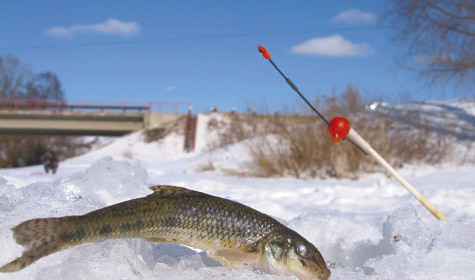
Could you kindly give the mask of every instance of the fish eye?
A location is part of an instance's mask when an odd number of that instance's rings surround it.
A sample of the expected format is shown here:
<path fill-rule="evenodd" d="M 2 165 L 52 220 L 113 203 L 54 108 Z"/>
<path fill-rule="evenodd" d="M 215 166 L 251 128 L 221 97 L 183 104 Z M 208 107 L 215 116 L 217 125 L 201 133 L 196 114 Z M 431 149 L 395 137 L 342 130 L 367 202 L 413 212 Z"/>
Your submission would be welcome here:
<path fill-rule="evenodd" d="M 307 257 L 309 255 L 309 251 L 307 247 L 304 243 L 298 243 L 297 246 L 297 253 L 303 257 Z"/>

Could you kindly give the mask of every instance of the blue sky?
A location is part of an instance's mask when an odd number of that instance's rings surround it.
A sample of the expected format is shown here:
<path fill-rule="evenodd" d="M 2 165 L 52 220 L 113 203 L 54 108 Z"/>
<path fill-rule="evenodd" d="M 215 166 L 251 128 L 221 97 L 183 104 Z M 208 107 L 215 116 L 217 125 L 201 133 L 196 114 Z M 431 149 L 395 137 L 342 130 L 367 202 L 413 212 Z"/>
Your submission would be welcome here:
<path fill-rule="evenodd" d="M 377 17 L 383 12 L 384 1 L 227 1 L 118 1 L 41 1 L 8 0 L 0 2 L 0 55 L 10 53 L 32 68 L 34 73 L 51 71 L 59 77 L 68 100 L 127 100 L 142 101 L 157 100 L 190 102 L 196 110 L 203 112 L 214 106 L 223 112 L 235 108 L 242 112 L 248 107 L 266 107 L 271 111 L 285 106 L 291 108 L 299 107 L 302 103 L 267 61 L 261 58 L 257 50 L 258 45 L 266 46 L 276 63 L 310 99 L 336 91 L 341 92 L 349 85 L 356 87 L 366 98 L 391 101 L 395 100 L 462 97 L 468 96 L 466 89 L 458 87 L 426 87 L 424 82 L 418 81 L 416 75 L 398 67 L 394 59 L 397 49 L 389 40 L 393 30 L 377 26 Z"/>

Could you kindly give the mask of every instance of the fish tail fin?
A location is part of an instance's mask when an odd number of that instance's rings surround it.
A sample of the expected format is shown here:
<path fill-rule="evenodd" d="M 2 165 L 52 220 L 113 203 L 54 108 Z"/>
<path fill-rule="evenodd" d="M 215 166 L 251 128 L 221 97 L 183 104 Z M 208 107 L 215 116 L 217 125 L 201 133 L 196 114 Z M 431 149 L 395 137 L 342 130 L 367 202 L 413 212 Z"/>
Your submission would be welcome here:
<path fill-rule="evenodd" d="M 29 265 L 39 259 L 62 249 L 67 245 L 60 238 L 60 227 L 64 219 L 65 218 L 48 218 L 44 219 L 34 219 L 26 221 L 13 228 L 12 229 L 14 238 L 18 244 L 22 245 L 25 249 L 22 256 L 0 268 L 0 272 L 13 272 L 18 271 Z"/>

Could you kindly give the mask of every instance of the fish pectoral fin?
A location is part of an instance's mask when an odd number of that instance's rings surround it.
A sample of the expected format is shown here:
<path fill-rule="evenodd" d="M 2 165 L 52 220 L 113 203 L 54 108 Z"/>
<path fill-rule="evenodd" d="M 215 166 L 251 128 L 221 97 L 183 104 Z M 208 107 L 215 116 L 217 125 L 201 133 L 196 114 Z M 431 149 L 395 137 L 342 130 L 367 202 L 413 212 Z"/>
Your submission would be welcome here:
<path fill-rule="evenodd" d="M 209 258 L 231 269 L 236 269 L 240 265 L 244 263 L 251 264 L 256 260 L 257 256 L 255 253 L 243 252 L 243 251 L 227 249 L 221 249 L 223 250 L 210 251 L 206 251 Z"/>

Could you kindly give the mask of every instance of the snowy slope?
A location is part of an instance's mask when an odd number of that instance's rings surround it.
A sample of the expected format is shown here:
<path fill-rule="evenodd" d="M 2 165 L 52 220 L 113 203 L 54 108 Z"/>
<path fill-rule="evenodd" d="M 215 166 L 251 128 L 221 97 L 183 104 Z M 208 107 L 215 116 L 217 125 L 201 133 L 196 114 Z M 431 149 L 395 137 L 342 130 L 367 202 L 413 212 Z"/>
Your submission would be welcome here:
<path fill-rule="evenodd" d="M 33 218 L 83 214 L 107 205 L 149 194 L 148 186 L 155 184 L 174 184 L 236 200 L 281 220 L 317 246 L 325 258 L 332 272 L 332 279 L 474 279 L 475 272 L 475 166 L 467 164 L 462 166 L 446 163 L 439 166 L 406 166 L 399 171 L 449 218 L 449 222 L 437 221 L 395 181 L 382 174 L 368 175 L 356 181 L 331 179 L 325 180 L 301 180 L 293 178 L 246 178 L 225 176 L 219 171 L 196 172 L 200 165 L 212 161 L 217 165 L 238 168 L 246 162 L 245 144 L 241 143 L 210 153 L 206 152 L 206 144 L 215 136 L 205 128 L 210 115 L 199 115 L 197 149 L 194 153 L 183 153 L 183 135 L 172 134 L 158 142 L 145 143 L 140 132 L 122 137 L 110 144 L 81 156 L 62 162 L 56 175 L 43 175 L 41 166 L 0 170 L 0 242 L 3 248 L 0 254 L 0 266 L 20 255 L 23 249 L 12 240 L 10 228 L 27 219 Z M 202 253 L 175 244 L 151 244 L 139 239 L 122 239 L 82 245 L 46 257 L 17 273 L 0 275 L 0 279 L 264 279 L 293 279 L 289 277 L 264 274 L 248 266 L 232 271 L 211 261 Z M 458 117 L 468 121 L 468 130 L 473 132 L 475 125 L 469 121 L 474 117 L 473 109 L 466 109 L 466 103 L 451 101 L 450 106 L 465 109 L 464 115 L 458 110 Z M 394 236 L 400 236 L 400 242 L 394 242 Z"/>
<path fill-rule="evenodd" d="M 459 100 L 432 100 L 416 103 L 390 104 L 385 104 L 376 108 L 376 111 L 378 111 L 397 116 L 417 113 L 421 118 L 433 131 L 437 131 L 455 136 L 459 140 L 475 140 L 475 98 L 466 98 Z M 408 118 L 401 118 L 401 121 L 414 121 L 414 119 Z"/>

